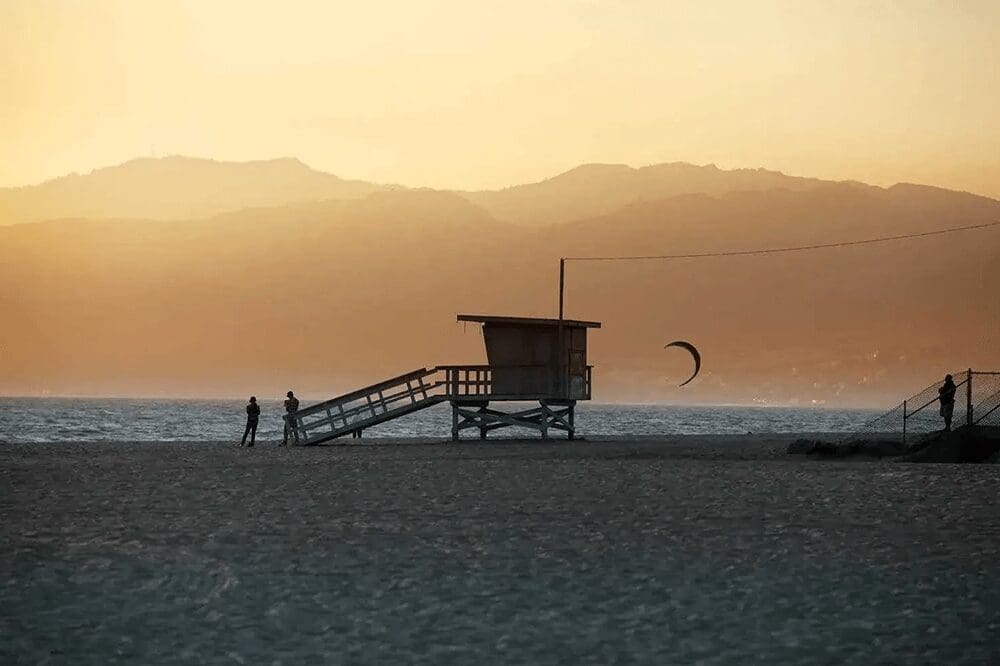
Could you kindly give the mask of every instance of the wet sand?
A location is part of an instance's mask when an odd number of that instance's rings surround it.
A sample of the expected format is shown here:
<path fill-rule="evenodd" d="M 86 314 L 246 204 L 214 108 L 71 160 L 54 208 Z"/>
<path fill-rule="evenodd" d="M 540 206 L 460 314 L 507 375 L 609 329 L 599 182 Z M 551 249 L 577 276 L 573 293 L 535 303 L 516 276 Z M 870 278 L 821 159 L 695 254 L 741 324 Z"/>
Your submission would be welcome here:
<path fill-rule="evenodd" d="M 356 442 L 339 447 L 281 448 L 261 442 L 253 449 L 210 443 L 0 444 L 0 663 L 587 663 L 890 662 L 985 663 L 1000 657 L 1000 467 L 816 460 L 784 453 L 797 434 L 562 442 Z"/>

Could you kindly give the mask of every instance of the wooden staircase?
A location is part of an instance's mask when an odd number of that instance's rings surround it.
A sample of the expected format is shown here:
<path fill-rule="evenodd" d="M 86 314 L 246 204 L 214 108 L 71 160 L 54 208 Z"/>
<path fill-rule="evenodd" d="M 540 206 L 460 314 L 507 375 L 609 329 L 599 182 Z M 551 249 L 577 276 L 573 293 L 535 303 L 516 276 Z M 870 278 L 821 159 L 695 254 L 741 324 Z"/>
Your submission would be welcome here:
<path fill-rule="evenodd" d="M 507 366 L 499 369 L 486 365 L 465 365 L 422 368 L 301 409 L 297 413 L 283 416 L 298 444 L 309 445 L 321 443 L 350 434 L 358 438 L 365 429 L 444 402 L 451 402 L 453 409 L 453 435 L 456 439 L 459 428 L 476 427 L 485 436 L 485 431 L 505 426 L 521 426 L 539 429 L 545 437 L 549 427 L 566 430 L 572 434 L 572 406 L 577 399 L 590 399 L 591 367 L 587 366 L 584 384 L 578 395 L 569 396 L 550 392 L 506 394 L 494 391 L 494 371 L 532 371 L 537 366 Z M 509 415 L 485 408 L 492 401 L 535 401 L 542 402 L 543 414 L 536 414 L 538 409 Z M 465 413 L 471 407 L 477 408 L 475 413 Z"/>
<path fill-rule="evenodd" d="M 449 399 L 442 389 L 441 372 L 436 368 L 416 370 L 302 409 L 295 413 L 284 417 L 294 433 L 299 444 L 316 444 L 349 434 L 358 437 L 364 429 L 434 405 Z"/>

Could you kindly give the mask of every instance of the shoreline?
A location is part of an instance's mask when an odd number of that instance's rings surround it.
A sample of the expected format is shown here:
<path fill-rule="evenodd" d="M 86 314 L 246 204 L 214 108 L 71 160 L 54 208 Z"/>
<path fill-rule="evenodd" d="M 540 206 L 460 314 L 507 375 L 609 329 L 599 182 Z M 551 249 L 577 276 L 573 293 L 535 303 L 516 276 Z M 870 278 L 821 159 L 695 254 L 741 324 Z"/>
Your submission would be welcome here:
<path fill-rule="evenodd" d="M 223 456 L 227 450 L 272 459 L 274 450 L 281 459 L 367 459 L 395 458 L 408 452 L 420 452 L 419 457 L 444 460 L 465 458 L 496 457 L 581 460 L 614 458 L 660 460 L 676 459 L 786 461 L 816 460 L 960 463 L 1000 462 L 1000 428 L 980 427 L 970 431 L 963 428 L 949 433 L 937 432 L 914 435 L 907 446 L 903 445 L 898 434 L 872 433 L 861 439 L 842 432 L 819 432 L 676 435 L 628 435 L 581 437 L 575 439 L 524 437 L 465 438 L 457 441 L 440 437 L 374 437 L 359 439 L 345 437 L 311 446 L 290 445 L 282 448 L 278 439 L 259 439 L 254 447 L 240 447 L 238 440 L 117 440 L 14 442 L 0 441 L 0 459 L 42 455 L 67 456 L 78 451 L 100 454 L 156 450 L 212 452 L 211 456 Z"/>
<path fill-rule="evenodd" d="M 792 432 L 731 434 L 726 433 L 649 435 L 641 434 L 578 436 L 571 441 L 560 435 L 544 439 L 534 436 L 491 436 L 485 440 L 468 436 L 456 441 L 448 437 L 416 436 L 366 436 L 358 440 L 347 436 L 310 446 L 288 446 L 289 449 L 319 449 L 356 448 L 389 446 L 492 445 L 503 446 L 518 445 L 531 446 L 638 444 L 671 446 L 702 444 L 708 446 L 719 446 L 730 447 L 741 445 L 756 446 L 769 442 L 787 444 L 797 439 L 805 438 L 831 442 L 837 442 L 849 436 L 848 432 L 803 431 Z M 238 446 L 240 439 L 226 440 L 167 439 L 153 440 L 51 440 L 35 442 L 14 442 L 0 438 L 0 446 L 62 445 L 67 444 L 92 445 L 173 445 Z M 273 447 L 279 444 L 280 440 L 257 438 L 257 447 Z"/>
<path fill-rule="evenodd" d="M 221 464 L 226 460 L 292 461 L 389 460 L 407 457 L 441 461 L 488 458 L 551 460 L 603 460 L 612 459 L 750 461 L 800 461 L 808 457 L 791 455 L 787 451 L 792 443 L 804 439 L 836 443 L 844 438 L 844 433 L 811 433 L 806 432 L 733 435 L 626 435 L 577 438 L 571 441 L 564 439 L 517 438 L 463 439 L 456 442 L 449 438 L 419 437 L 342 438 L 314 446 L 278 446 L 279 441 L 259 439 L 254 447 L 240 448 L 238 439 L 227 441 L 160 440 L 156 441 L 103 441 L 8 443 L 0 441 L 0 458 L 18 459 L 23 456 L 51 457 L 73 457 L 90 455 L 131 457 L 136 452 L 174 452 L 180 455 L 202 455 Z"/>

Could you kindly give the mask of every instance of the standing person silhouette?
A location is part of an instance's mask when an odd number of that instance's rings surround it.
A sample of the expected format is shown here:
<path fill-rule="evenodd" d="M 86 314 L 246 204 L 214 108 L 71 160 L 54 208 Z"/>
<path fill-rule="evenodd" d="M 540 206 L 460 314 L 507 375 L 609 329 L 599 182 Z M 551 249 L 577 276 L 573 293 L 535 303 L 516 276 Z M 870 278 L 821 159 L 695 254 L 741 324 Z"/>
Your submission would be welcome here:
<path fill-rule="evenodd" d="M 246 407 L 247 421 L 245 431 L 241 443 L 241 447 L 246 445 L 247 434 L 251 437 L 249 446 L 253 447 L 255 443 L 255 437 L 258 425 L 260 412 L 260 408 L 256 401 L 256 396 L 251 396 Z"/>
<path fill-rule="evenodd" d="M 940 405 L 940 413 L 945 422 L 945 430 L 950 432 L 954 408 L 957 388 L 950 373 L 945 378 L 944 382 L 938 390 Z"/>
<path fill-rule="evenodd" d="M 290 389 L 286 395 L 287 397 L 284 404 L 286 415 L 292 415 L 296 413 L 299 406 L 299 402 Z M 294 436 L 295 442 L 298 443 L 298 433 L 290 425 L 286 417 L 284 428 L 282 446 L 286 446 L 288 442 L 288 438 L 290 433 Z"/>

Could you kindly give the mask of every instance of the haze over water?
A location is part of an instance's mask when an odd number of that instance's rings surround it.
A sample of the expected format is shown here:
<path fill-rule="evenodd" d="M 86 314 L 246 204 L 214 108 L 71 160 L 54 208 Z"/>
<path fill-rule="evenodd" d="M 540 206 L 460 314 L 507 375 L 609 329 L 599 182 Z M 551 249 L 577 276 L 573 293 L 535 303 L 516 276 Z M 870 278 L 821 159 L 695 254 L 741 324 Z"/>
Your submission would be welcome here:
<path fill-rule="evenodd" d="M 0 328 L 0 395 L 282 395 L 286 389 L 332 396 L 423 366 L 483 362 L 479 332 L 456 327 L 459 312 L 548 317 L 555 315 L 557 261 L 566 256 L 702 253 L 846 242 L 1000 221 L 1000 172 L 998 3 L 984 1 L 883 3 L 606 1 L 373 3 L 33 2 L 0 2 L 0 71 L 6 72 L 0 112 L 0 298 L 6 325 Z M 892 404 L 956 368 L 1000 369 L 999 232 L 994 230 L 796 255 L 627 264 L 572 263 L 567 271 L 566 314 L 605 323 L 590 348 L 597 400 L 628 403 L 785 404 L 861 407 Z M 688 360 L 662 351 L 664 342 L 681 338 L 696 343 L 707 361 L 700 380 L 677 391 L 663 379 L 683 375 Z"/>

